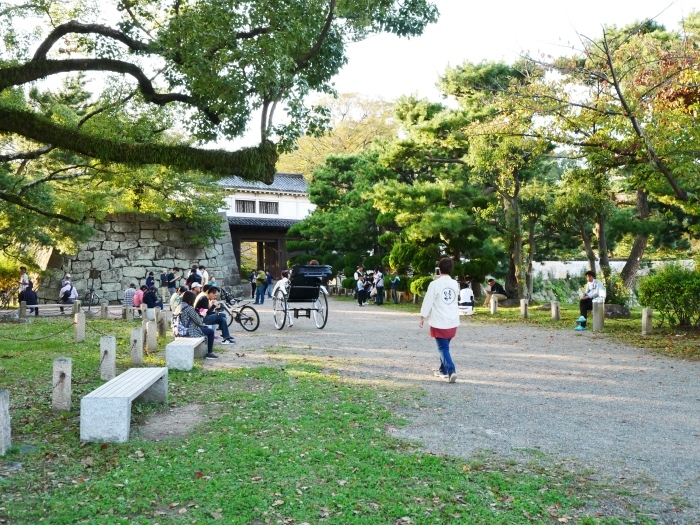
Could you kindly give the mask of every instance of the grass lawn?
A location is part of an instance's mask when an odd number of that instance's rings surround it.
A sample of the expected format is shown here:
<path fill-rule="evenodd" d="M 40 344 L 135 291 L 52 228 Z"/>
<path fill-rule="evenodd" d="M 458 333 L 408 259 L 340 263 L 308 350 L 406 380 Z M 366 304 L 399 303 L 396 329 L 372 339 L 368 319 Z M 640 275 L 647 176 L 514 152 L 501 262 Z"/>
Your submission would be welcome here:
<path fill-rule="evenodd" d="M 606 319 L 603 332 L 609 335 L 613 340 L 640 348 L 646 348 L 662 354 L 678 358 L 695 360 L 700 359 L 700 330 L 688 330 L 671 327 L 666 322 L 662 327 L 657 319 L 654 320 L 653 334 L 641 336 L 641 322 L 642 308 L 631 308 L 631 319 Z M 491 315 L 488 308 L 477 306 L 474 315 L 470 317 L 470 321 L 517 323 L 526 323 L 571 330 L 576 326 L 575 321 L 579 316 L 578 304 L 562 304 L 560 308 L 561 318 L 559 322 L 552 321 L 550 310 L 540 312 L 535 305 L 529 308 L 529 320 L 521 319 L 519 308 L 499 308 L 498 314 Z M 395 306 L 391 301 L 385 302 L 382 308 L 389 308 L 412 312 L 419 312 L 419 306 L 407 301 Z M 588 331 L 592 330 L 592 319 L 589 312 Z M 346 297 L 339 297 L 343 301 L 349 301 L 353 299 Z"/>
<path fill-rule="evenodd" d="M 56 334 L 70 322 L 66 319 L 38 320 L 22 325 L 0 325 L 0 388 L 9 389 L 14 447 L 0 463 L 20 462 L 24 468 L 12 472 L 0 467 L 0 523 L 26 524 L 121 523 L 232 523 L 249 524 L 356 523 L 369 524 L 470 523 L 499 524 L 536 523 L 627 523 L 626 519 L 590 517 L 584 514 L 596 513 L 597 489 L 579 474 L 549 466 L 504 462 L 489 455 L 471 461 L 427 454 L 406 443 L 390 437 L 386 428 L 403 424 L 394 409 L 416 401 L 416 392 L 391 390 L 340 378 L 309 359 L 263 368 L 181 372 L 169 372 L 170 405 L 135 405 L 132 419 L 138 421 L 158 411 L 166 412 L 195 402 L 217 410 L 185 437 L 156 442 L 135 439 L 125 444 L 88 444 L 79 442 L 79 398 L 101 384 L 98 374 L 100 332 L 116 334 L 119 372 L 128 367 L 128 336 L 132 326 L 123 321 L 88 321 L 87 340 L 79 344 L 72 343 L 72 329 L 33 343 L 20 341 Z M 52 360 L 62 356 L 73 358 L 73 412 L 55 415 L 50 409 Z M 162 357 L 147 357 L 146 366 L 164 366 Z M 638 514 L 635 523 L 648 522 Z"/>

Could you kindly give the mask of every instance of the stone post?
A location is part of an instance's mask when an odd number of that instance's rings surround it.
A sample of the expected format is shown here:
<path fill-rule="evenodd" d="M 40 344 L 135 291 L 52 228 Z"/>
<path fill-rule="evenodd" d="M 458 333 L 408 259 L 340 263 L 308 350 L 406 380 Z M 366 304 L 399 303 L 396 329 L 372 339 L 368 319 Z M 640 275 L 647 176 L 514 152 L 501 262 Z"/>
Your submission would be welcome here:
<path fill-rule="evenodd" d="M 161 311 L 162 310 L 158 307 L 155 307 L 153 310 L 153 319 L 151 319 L 157 323 L 158 323 L 159 314 Z"/>
<path fill-rule="evenodd" d="M 642 335 L 650 335 L 652 332 L 653 309 L 649 308 L 644 308 L 642 314 Z"/>
<path fill-rule="evenodd" d="M 498 313 L 498 299 L 495 294 L 492 294 L 490 298 L 490 314 L 494 314 Z"/>
<path fill-rule="evenodd" d="M 0 390 L 0 456 L 4 455 L 11 446 L 11 430 L 9 408 L 9 390 Z"/>
<path fill-rule="evenodd" d="M 417 296 L 418 298 L 417 294 L 413 294 L 413 304 L 416 305 L 417 303 Z"/>
<path fill-rule="evenodd" d="M 521 318 L 526 319 L 528 319 L 529 315 L 528 314 L 528 299 L 521 299 L 520 302 L 520 312 Z"/>
<path fill-rule="evenodd" d="M 157 319 L 157 327 L 158 327 L 157 331 L 159 337 L 165 337 L 167 333 L 166 316 L 166 312 L 162 311 L 163 312 L 158 312 Z"/>
<path fill-rule="evenodd" d="M 142 328 L 137 327 L 131 330 L 130 343 L 131 364 L 134 366 L 141 366 L 143 363 L 143 333 Z"/>
<path fill-rule="evenodd" d="M 146 304 L 144 303 L 142 303 L 140 307 L 141 315 L 142 313 L 142 318 L 145 320 L 147 320 L 147 314 L 148 308 Z"/>
<path fill-rule="evenodd" d="M 73 308 L 72 313 L 77 314 L 81 312 L 81 301 L 79 300 L 75 300 L 73 304 Z"/>
<path fill-rule="evenodd" d="M 155 352 L 157 349 L 157 338 L 158 334 L 157 329 L 157 323 L 154 321 L 148 321 L 147 324 L 146 333 L 147 349 L 148 353 Z"/>
<path fill-rule="evenodd" d="M 134 311 L 133 307 L 126 307 L 124 310 L 124 317 L 127 321 L 132 322 L 134 319 Z"/>
<path fill-rule="evenodd" d="M 74 340 L 76 343 L 85 341 L 85 313 L 77 313 L 74 315 L 75 331 L 75 335 Z"/>
<path fill-rule="evenodd" d="M 61 357 L 54 359 L 53 368 L 52 410 L 59 412 L 65 412 L 70 411 L 71 407 L 72 385 L 71 387 L 72 375 L 72 358 Z"/>
<path fill-rule="evenodd" d="M 108 303 L 101 303 L 100 306 L 100 318 L 103 319 L 108 319 L 109 317 Z"/>
<path fill-rule="evenodd" d="M 21 301 L 23 302 L 20 302 L 19 315 L 20 318 L 25 318 L 26 316 L 26 314 L 27 306 L 25 301 Z"/>
<path fill-rule="evenodd" d="M 551 314 L 552 320 L 557 321 L 561 320 L 560 319 L 560 303 L 557 301 L 552 301 L 551 304 Z"/>
<path fill-rule="evenodd" d="M 143 319 L 141 325 L 142 331 L 142 335 L 144 343 L 148 342 L 147 341 L 147 336 L 148 320 L 144 318 Z"/>
<path fill-rule="evenodd" d="M 109 336 L 104 336 L 100 338 L 100 378 L 103 380 L 108 381 L 112 379 L 116 376 L 116 337 L 111 335 Z"/>
<path fill-rule="evenodd" d="M 593 318 L 593 331 L 599 331 L 603 330 L 604 326 L 605 311 L 604 307 L 604 303 L 594 301 L 593 304 L 592 316 Z"/>
<path fill-rule="evenodd" d="M 122 313 L 121 315 L 123 320 L 126 320 L 127 318 L 127 309 L 126 307 L 122 307 Z"/>

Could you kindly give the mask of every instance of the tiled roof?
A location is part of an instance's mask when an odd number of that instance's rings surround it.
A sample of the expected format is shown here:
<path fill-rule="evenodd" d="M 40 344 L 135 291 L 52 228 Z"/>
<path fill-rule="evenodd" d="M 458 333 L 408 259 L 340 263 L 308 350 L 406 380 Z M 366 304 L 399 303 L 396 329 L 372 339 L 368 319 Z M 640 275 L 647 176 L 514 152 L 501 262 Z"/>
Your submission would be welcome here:
<path fill-rule="evenodd" d="M 241 217 L 228 217 L 228 222 L 230 226 L 258 227 L 287 228 L 301 221 L 290 219 L 273 219 L 263 218 Z"/>
<path fill-rule="evenodd" d="M 256 190 L 301 193 L 307 193 L 308 189 L 307 182 L 301 174 L 281 173 L 277 173 L 273 183 L 269 185 L 258 181 L 248 181 L 236 176 L 227 177 L 220 180 L 218 183 L 227 189 L 233 189 Z"/>

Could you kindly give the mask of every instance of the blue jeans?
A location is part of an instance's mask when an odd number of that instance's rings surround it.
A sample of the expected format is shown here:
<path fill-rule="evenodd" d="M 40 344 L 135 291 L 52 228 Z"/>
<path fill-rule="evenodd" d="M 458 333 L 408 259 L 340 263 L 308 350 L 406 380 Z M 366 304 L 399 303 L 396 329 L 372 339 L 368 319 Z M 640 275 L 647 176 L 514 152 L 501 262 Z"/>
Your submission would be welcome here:
<path fill-rule="evenodd" d="M 227 324 L 227 320 L 225 314 L 221 313 L 213 313 L 203 318 L 203 323 L 207 325 L 217 325 L 220 330 L 221 330 L 223 338 L 226 339 L 230 338 L 230 333 Z"/>
<path fill-rule="evenodd" d="M 266 291 L 268 298 L 272 298 L 271 292 L 272 294 L 273 285 L 272 283 L 268 283 L 267 286 Z"/>
<path fill-rule="evenodd" d="M 201 327 L 200 326 L 200 330 L 207 340 L 207 353 L 211 354 L 213 351 L 214 334 L 214 330 L 205 326 Z"/>
<path fill-rule="evenodd" d="M 448 375 L 452 374 L 456 372 L 455 366 L 451 358 L 449 347 L 451 339 L 439 338 L 434 338 L 437 344 L 441 362 L 440 369 L 440 373 Z"/>
<path fill-rule="evenodd" d="M 264 303 L 265 295 L 265 291 L 267 287 L 267 283 L 262 285 L 257 285 L 255 299 L 255 304 L 262 304 Z"/>
<path fill-rule="evenodd" d="M 384 287 L 377 287 L 377 293 L 375 297 L 375 304 L 379 305 L 383 304 L 384 296 Z"/>
<path fill-rule="evenodd" d="M 398 304 L 398 290 L 394 288 L 392 288 L 391 291 L 391 293 L 394 304 Z"/>

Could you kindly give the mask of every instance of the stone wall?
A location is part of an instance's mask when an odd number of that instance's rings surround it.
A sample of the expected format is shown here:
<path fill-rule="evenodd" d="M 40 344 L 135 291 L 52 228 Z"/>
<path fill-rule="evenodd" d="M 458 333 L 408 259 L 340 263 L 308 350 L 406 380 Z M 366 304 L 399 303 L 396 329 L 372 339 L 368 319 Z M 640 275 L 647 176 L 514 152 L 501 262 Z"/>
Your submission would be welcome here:
<path fill-rule="evenodd" d="M 227 218 L 222 214 L 222 237 L 209 246 L 199 247 L 188 241 L 193 232 L 183 221 L 162 221 L 156 216 L 131 213 L 121 213 L 108 216 L 104 222 L 93 224 L 97 231 L 91 241 L 82 246 L 76 255 L 61 254 L 55 251 L 46 260 L 46 269 L 53 270 L 51 277 L 42 279 L 37 291 L 41 303 L 55 303 L 58 297 L 61 279 L 65 273 L 70 273 L 81 299 L 90 286 L 89 271 L 93 269 L 100 271 L 100 277 L 94 280 L 94 289 L 109 303 L 119 303 L 123 297 L 123 293 L 130 283 L 144 284 L 149 271 L 154 272 L 157 286 L 162 267 L 170 269 L 175 266 L 185 270 L 178 275 L 184 277 L 193 263 L 204 265 L 210 274 L 215 276 L 219 285 L 230 287 L 235 295 L 242 295 L 239 272 L 235 257 Z"/>

